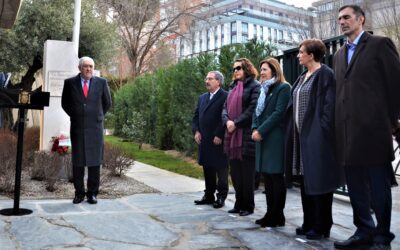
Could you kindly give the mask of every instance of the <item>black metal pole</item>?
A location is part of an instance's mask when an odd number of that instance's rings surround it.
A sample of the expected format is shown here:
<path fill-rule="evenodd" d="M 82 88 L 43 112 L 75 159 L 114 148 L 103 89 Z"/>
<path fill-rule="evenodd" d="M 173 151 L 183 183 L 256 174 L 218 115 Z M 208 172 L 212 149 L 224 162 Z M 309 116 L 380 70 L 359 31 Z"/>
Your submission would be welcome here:
<path fill-rule="evenodd" d="M 26 209 L 20 209 L 19 206 L 20 199 L 21 183 L 21 174 L 22 170 L 21 165 L 22 165 L 23 143 L 24 134 L 25 120 L 25 109 L 23 108 L 19 108 L 18 132 L 17 150 L 16 163 L 15 183 L 14 194 L 14 206 L 12 210 L 10 209 L 4 209 L 0 211 L 0 214 L 9 216 L 10 215 L 24 215 L 32 213 L 32 210 Z"/>
<path fill-rule="evenodd" d="M 21 174 L 22 170 L 21 166 L 22 164 L 23 142 L 24 131 L 25 121 L 25 109 L 23 108 L 19 108 L 18 132 L 17 150 L 16 165 L 15 183 L 14 198 L 14 203 L 13 214 L 15 215 L 19 214 L 20 190 L 21 188 Z"/>

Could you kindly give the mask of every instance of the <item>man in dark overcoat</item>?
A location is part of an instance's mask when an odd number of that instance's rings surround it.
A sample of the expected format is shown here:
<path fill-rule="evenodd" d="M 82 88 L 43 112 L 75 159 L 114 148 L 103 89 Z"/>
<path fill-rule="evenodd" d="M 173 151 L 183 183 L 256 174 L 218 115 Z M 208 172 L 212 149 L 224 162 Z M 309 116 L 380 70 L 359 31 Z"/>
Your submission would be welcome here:
<path fill-rule="evenodd" d="M 85 166 L 88 167 L 87 192 L 86 193 L 88 203 L 93 204 L 97 203 L 97 195 L 99 188 L 100 172 L 100 168 L 103 158 L 103 136 L 104 116 L 111 105 L 111 97 L 108 85 L 106 80 L 99 77 L 93 76 L 94 64 L 93 58 L 83 57 L 79 61 L 79 66 L 80 74 L 74 77 L 65 80 L 62 95 L 62 107 L 66 113 L 70 116 L 71 125 L 70 130 L 70 135 L 72 147 L 73 181 L 74 179 L 75 197 L 72 203 L 77 204 L 83 201 L 85 196 L 84 175 Z"/>
<path fill-rule="evenodd" d="M 214 208 L 220 208 L 224 206 L 224 202 L 228 193 L 228 163 L 227 158 L 223 150 L 223 143 L 225 128 L 222 122 L 221 117 L 223 106 L 227 97 L 227 92 L 220 87 L 224 81 L 223 75 L 218 71 L 212 71 L 207 74 L 205 81 L 208 92 L 204 93 L 199 97 L 197 106 L 194 115 L 192 123 L 192 129 L 196 143 L 199 145 L 198 161 L 203 167 L 205 182 L 205 193 L 202 199 L 194 201 L 196 205 L 209 204 L 213 204 Z M 216 201 L 214 194 L 217 189 L 218 191 Z"/>
<path fill-rule="evenodd" d="M 394 158 L 392 131 L 395 127 L 400 113 L 400 65 L 399 56 L 393 43 L 389 38 L 372 35 L 363 30 L 365 19 L 364 11 L 358 5 L 347 5 L 340 8 L 338 18 L 342 32 L 347 38 L 346 44 L 341 47 L 335 55 L 333 65 L 337 82 L 336 95 L 336 110 L 335 121 L 338 162 L 345 167 L 346 179 L 353 212 L 353 221 L 357 229 L 353 236 L 347 240 L 334 242 L 337 249 L 353 249 L 361 247 L 369 247 L 373 245 L 379 249 L 390 247 L 390 243 L 395 236 L 390 230 L 392 202 L 391 191 L 391 182 L 393 175 L 391 163 Z M 376 226 L 370 212 L 370 208 L 374 211 L 377 222 Z"/>

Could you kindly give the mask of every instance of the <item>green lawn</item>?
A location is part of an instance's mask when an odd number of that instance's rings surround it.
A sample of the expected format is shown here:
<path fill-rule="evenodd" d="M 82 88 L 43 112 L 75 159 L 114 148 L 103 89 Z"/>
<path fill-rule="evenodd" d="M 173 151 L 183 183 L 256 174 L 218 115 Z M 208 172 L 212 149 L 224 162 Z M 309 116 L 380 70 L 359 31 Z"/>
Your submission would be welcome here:
<path fill-rule="evenodd" d="M 138 144 L 130 142 L 124 142 L 121 138 L 114 136 L 106 136 L 105 141 L 114 145 L 120 148 L 125 152 L 129 154 L 134 160 L 154 166 L 163 169 L 180 174 L 187 176 L 192 177 L 199 179 L 204 179 L 203 174 L 202 168 L 189 163 L 179 158 L 168 155 L 163 152 L 163 151 L 155 149 L 138 149 Z"/>

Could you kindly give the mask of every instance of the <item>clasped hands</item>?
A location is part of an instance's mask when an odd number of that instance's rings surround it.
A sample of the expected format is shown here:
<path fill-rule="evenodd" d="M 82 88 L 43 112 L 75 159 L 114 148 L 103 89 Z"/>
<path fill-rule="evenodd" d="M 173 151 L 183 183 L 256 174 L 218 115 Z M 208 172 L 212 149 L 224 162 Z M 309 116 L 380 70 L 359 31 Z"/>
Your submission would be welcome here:
<path fill-rule="evenodd" d="M 261 135 L 257 130 L 253 130 L 251 138 L 255 141 L 258 142 L 262 140 L 262 136 Z"/>
<path fill-rule="evenodd" d="M 197 132 L 196 130 L 194 138 L 197 144 L 200 144 L 201 142 L 202 136 L 201 138 L 201 134 L 198 130 Z M 222 143 L 222 139 L 216 136 L 215 136 L 213 140 L 213 143 L 216 145 L 220 145 Z"/>

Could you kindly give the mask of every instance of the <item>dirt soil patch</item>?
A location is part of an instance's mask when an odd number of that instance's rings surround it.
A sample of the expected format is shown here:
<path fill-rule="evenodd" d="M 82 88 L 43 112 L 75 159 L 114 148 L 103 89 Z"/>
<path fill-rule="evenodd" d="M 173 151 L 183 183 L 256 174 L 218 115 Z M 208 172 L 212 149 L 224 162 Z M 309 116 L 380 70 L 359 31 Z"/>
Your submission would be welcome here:
<path fill-rule="evenodd" d="M 21 189 L 21 199 L 72 199 L 74 196 L 74 188 L 73 184 L 67 180 L 58 180 L 56 184 L 56 190 L 52 192 L 46 191 L 46 182 L 42 181 L 32 180 L 27 174 L 23 173 L 21 181 L 22 186 Z M 159 191 L 140 182 L 130 177 L 125 176 L 121 177 L 108 177 L 106 182 L 100 184 L 100 191 L 97 198 L 104 199 L 113 199 L 136 194 L 149 193 L 157 193 Z M 0 193 L 1 197 L 0 198 L 7 199 L 14 197 L 14 193 Z"/>

